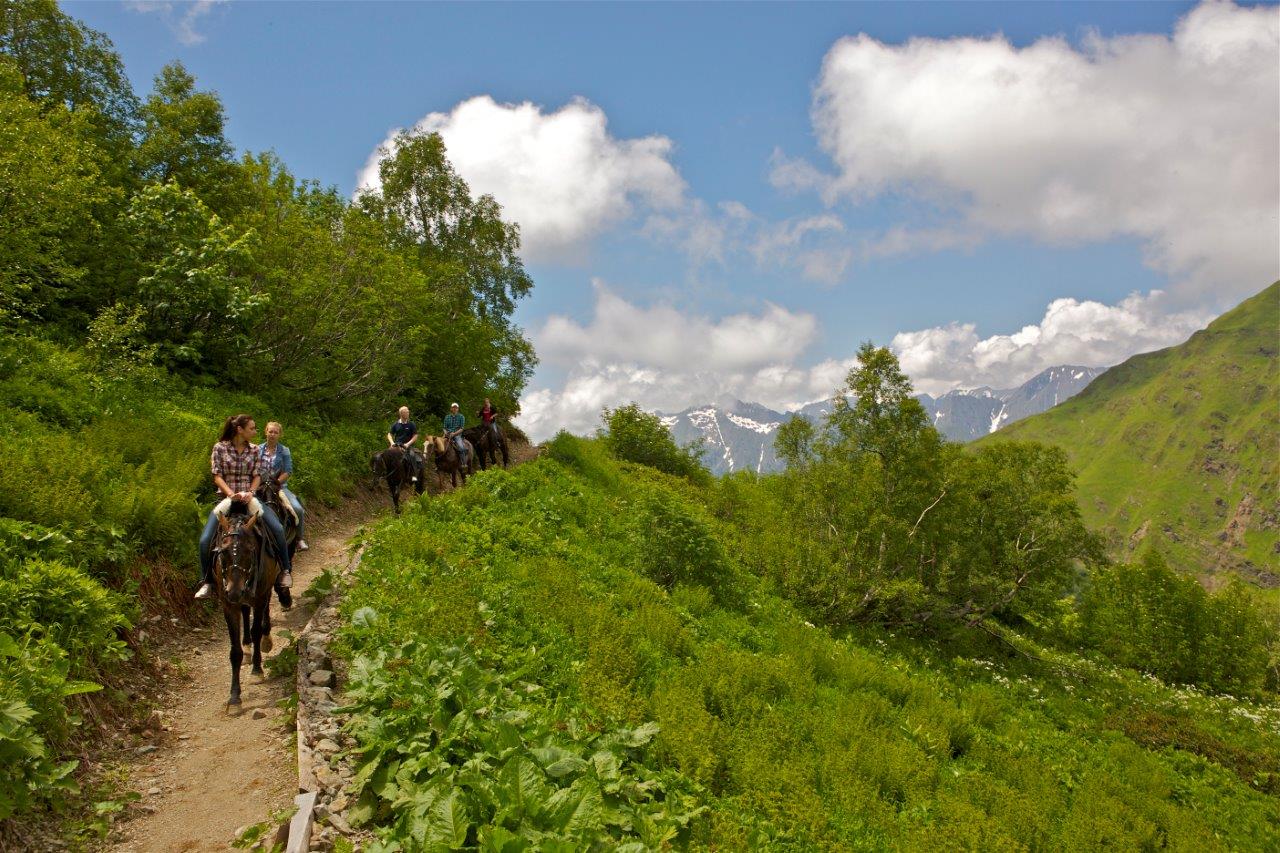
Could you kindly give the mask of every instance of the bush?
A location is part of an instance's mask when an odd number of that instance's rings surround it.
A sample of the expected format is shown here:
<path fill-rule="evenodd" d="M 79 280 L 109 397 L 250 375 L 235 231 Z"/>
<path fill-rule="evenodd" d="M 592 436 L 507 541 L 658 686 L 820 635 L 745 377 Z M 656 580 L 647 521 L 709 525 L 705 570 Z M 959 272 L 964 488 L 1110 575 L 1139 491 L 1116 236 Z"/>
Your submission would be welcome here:
<path fill-rule="evenodd" d="M 669 591 L 679 583 L 702 585 L 714 590 L 721 587 L 727 575 L 726 560 L 723 550 L 706 523 L 697 516 L 691 507 L 669 492 L 654 489 L 643 495 L 638 501 L 633 533 L 634 553 L 639 569 L 652 580 Z"/>
<path fill-rule="evenodd" d="M 599 432 L 607 448 L 617 459 L 645 465 L 667 473 L 705 483 L 710 475 L 701 462 L 701 446 L 693 445 L 682 448 L 676 445 L 667 428 L 656 415 L 644 412 L 635 402 L 612 410 L 605 408 L 602 413 L 603 428 Z"/>
<path fill-rule="evenodd" d="M 1214 690 L 1255 693 L 1263 688 L 1268 668 L 1268 645 L 1275 642 L 1276 625 L 1269 625 L 1237 580 L 1210 596 L 1195 579 L 1170 568 L 1157 550 L 1149 549 L 1136 564 L 1118 564 L 1096 568 L 1078 604 L 1083 641 L 1119 664 L 1148 672 L 1170 682 L 1197 684 Z"/>

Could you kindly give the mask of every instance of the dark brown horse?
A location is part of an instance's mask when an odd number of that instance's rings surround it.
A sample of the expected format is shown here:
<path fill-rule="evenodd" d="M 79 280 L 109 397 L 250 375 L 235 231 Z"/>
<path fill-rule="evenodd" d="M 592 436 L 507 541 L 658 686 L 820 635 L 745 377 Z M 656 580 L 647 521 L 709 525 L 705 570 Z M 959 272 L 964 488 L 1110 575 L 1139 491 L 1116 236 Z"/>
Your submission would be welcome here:
<path fill-rule="evenodd" d="M 433 453 L 440 486 L 443 489 L 443 473 L 450 473 L 452 486 L 457 487 L 457 477 L 460 472 L 462 479 L 462 485 L 465 486 L 467 474 L 474 473 L 476 452 L 473 445 L 464 438 L 464 443 L 468 450 L 468 461 L 466 467 L 460 464 L 458 453 L 453 441 L 441 436 L 428 436 L 426 439 L 427 445 Z"/>
<path fill-rule="evenodd" d="M 281 495 L 282 486 L 278 479 L 279 474 L 273 471 L 267 475 L 255 493 L 255 497 L 275 514 L 280 521 L 284 529 L 286 545 L 291 561 L 295 553 L 298 540 L 298 522 L 287 502 Z M 277 593 L 281 604 L 287 611 L 292 605 L 292 596 L 288 589 L 278 588 Z"/>
<path fill-rule="evenodd" d="M 421 463 L 407 448 L 396 445 L 373 454 L 371 461 L 371 468 L 378 477 L 386 481 L 396 515 L 400 513 L 399 491 L 405 483 L 412 483 L 417 494 L 421 495 L 425 488 L 425 483 Z"/>
<path fill-rule="evenodd" d="M 463 435 L 474 447 L 476 451 L 476 458 L 482 471 L 486 470 L 489 463 L 497 464 L 497 452 L 501 452 L 503 468 L 508 467 L 510 463 L 510 455 L 508 442 L 504 432 L 496 420 L 491 425 L 479 425 L 468 428 L 463 431 Z"/>
<path fill-rule="evenodd" d="M 230 657 L 232 682 L 228 705 L 239 705 L 241 700 L 240 669 L 244 654 L 242 647 L 252 644 L 252 673 L 262 675 L 262 653 L 273 648 L 270 633 L 270 595 L 279 571 L 279 563 L 263 546 L 263 533 L 258 530 L 258 518 L 246 515 L 243 503 L 233 503 L 231 513 L 219 520 L 219 529 L 214 551 L 214 572 L 219 601 L 222 605 L 231 645 Z"/>

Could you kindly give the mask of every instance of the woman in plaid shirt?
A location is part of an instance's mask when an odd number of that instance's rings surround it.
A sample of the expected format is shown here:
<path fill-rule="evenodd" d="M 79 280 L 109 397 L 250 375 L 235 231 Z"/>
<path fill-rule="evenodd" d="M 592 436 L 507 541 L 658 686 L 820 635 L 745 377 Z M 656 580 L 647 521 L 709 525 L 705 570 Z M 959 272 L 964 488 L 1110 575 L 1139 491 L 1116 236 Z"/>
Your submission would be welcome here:
<path fill-rule="evenodd" d="M 200 539 L 199 550 L 202 583 L 194 598 L 206 599 L 214 596 L 211 547 L 218 528 L 218 520 L 229 511 L 233 500 L 247 503 L 251 515 L 261 516 L 274 540 L 276 554 L 281 564 L 281 573 L 276 585 L 285 590 L 292 586 L 291 565 L 282 524 L 273 511 L 259 502 L 253 495 L 260 482 L 262 460 L 252 442 L 256 434 L 256 424 L 250 415 L 242 414 L 227 418 L 220 439 L 214 446 L 211 455 L 211 469 L 214 483 L 225 498 L 211 512 Z"/>

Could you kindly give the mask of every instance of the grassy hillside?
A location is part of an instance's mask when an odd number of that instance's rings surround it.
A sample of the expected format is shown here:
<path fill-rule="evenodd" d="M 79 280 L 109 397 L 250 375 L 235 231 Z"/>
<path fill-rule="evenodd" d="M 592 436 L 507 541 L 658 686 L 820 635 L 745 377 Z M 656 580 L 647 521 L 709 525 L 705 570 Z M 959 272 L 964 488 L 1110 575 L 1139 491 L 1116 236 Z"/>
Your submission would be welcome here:
<path fill-rule="evenodd" d="M 1151 678 L 1036 646 L 1009 633 L 1001 644 L 976 631 L 936 644 L 870 628 L 841 634 L 815 624 L 748 568 L 759 543 L 725 519 L 753 495 L 740 479 L 700 485 L 611 459 L 601 444 L 561 435 L 542 458 L 511 471 L 490 470 L 449 496 L 421 499 L 368 534 L 364 559 L 344 602 L 347 624 L 339 643 L 350 663 L 347 691 L 360 758 L 357 805 L 346 814 L 380 833 L 373 850 L 769 849 L 908 850 L 1254 849 L 1279 836 L 1280 707 L 1167 687 Z"/>
<path fill-rule="evenodd" d="M 1280 495 L 1280 281 L 1222 316 L 1181 345 L 1134 357 L 1098 377 L 1082 393 L 1047 412 L 1011 425 L 985 441 L 1034 440 L 1061 446 L 1079 472 L 1079 497 L 1086 521 L 1104 533 L 1116 554 L 1133 551 L 1145 540 L 1155 538 L 1177 566 L 1200 572 L 1232 570 L 1265 587 L 1280 584 Z"/>

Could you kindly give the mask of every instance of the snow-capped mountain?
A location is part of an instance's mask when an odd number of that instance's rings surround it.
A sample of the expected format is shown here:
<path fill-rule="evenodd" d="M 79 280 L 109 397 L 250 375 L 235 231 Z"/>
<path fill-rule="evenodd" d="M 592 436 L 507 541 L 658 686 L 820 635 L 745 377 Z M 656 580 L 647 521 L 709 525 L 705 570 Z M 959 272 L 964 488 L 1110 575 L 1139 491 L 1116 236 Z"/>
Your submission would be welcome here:
<path fill-rule="evenodd" d="M 694 407 L 672 415 L 659 414 L 678 444 L 684 444 L 701 439 L 704 447 L 703 460 L 714 474 L 744 470 L 766 473 L 779 470 L 783 467 L 774 452 L 773 443 L 777 428 L 795 413 L 817 423 L 831 410 L 832 400 L 811 403 L 794 412 L 781 413 L 757 404 L 725 399 L 718 404 Z M 936 428 L 949 440 L 966 442 L 995 431 L 1004 425 L 1044 411 L 1082 391 L 1104 368 L 1061 366 L 1047 369 L 1017 388 L 1002 390 L 985 387 L 953 390 L 935 398 L 926 394 L 917 395 Z"/>

